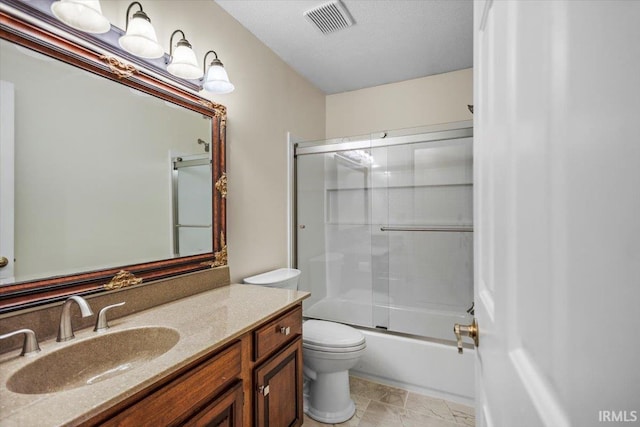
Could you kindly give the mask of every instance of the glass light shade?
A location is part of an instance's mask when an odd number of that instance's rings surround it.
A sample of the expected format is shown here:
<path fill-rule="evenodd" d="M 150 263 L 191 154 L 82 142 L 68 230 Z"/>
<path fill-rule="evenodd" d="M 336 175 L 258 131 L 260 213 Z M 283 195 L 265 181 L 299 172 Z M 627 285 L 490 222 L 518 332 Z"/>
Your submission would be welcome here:
<path fill-rule="evenodd" d="M 200 79 L 203 75 L 203 71 L 198 65 L 196 56 L 193 50 L 189 46 L 179 44 L 174 51 L 171 62 L 167 67 L 168 72 L 177 77 L 187 79 Z"/>
<path fill-rule="evenodd" d="M 206 74 L 203 85 L 204 90 L 212 93 L 223 94 L 230 93 L 235 89 L 234 85 L 230 82 L 226 71 L 221 63 L 217 64 L 213 63 L 209 68 Z"/>
<path fill-rule="evenodd" d="M 108 19 L 102 15 L 101 7 L 99 0 L 60 0 L 51 4 L 51 10 L 54 16 L 58 19 L 71 27 L 84 32 L 100 34 L 110 31 L 111 25 Z"/>
<path fill-rule="evenodd" d="M 141 17 L 136 17 L 134 13 L 134 17 L 130 19 L 126 34 L 119 38 L 119 44 L 124 50 L 138 57 L 150 59 L 160 58 L 164 55 L 164 51 L 161 45 L 157 41 L 157 37 L 154 29 L 151 23 L 147 20 Z"/>

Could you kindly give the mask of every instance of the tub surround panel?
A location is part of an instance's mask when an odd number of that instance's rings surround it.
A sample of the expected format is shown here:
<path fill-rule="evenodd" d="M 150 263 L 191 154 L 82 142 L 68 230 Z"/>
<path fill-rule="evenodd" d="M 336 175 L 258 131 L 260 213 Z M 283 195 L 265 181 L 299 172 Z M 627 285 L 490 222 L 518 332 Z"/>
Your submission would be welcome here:
<path fill-rule="evenodd" d="M 85 297 L 96 315 L 102 307 L 125 301 L 126 305 L 109 310 L 108 317 L 110 322 L 116 319 L 136 313 L 153 307 L 230 284 L 229 268 L 225 266 L 196 272 L 172 278 L 142 284 L 128 288 L 124 288 Z M 36 308 L 0 315 L 0 335 L 22 328 L 29 328 L 34 330 L 39 341 L 44 341 L 56 336 L 62 307 L 61 302 Z M 80 315 L 80 311 L 76 304 L 72 308 L 72 323 L 75 329 L 80 329 L 92 327 L 95 321 L 95 315 L 83 319 Z M 9 339 L 0 340 L 0 354 L 21 348 L 23 337 L 17 336 Z"/>
<path fill-rule="evenodd" d="M 5 384 L 10 374 L 31 361 L 64 347 L 96 336 L 91 328 L 76 332 L 76 339 L 65 343 L 57 343 L 54 339 L 41 343 L 42 352 L 31 358 L 20 357 L 18 351 L 4 354 L 0 359 L 0 425 L 36 425 L 47 419 L 49 425 L 73 424 L 86 420 L 126 399 L 217 349 L 221 348 L 237 339 L 269 318 L 274 317 L 301 303 L 309 294 L 305 292 L 232 284 L 187 297 L 156 308 L 111 321 L 112 331 L 114 332 L 136 327 L 157 326 L 172 328 L 180 332 L 180 340 L 176 346 L 163 355 L 126 373 L 101 382 L 58 393 L 35 395 L 18 394 L 8 391 Z"/>

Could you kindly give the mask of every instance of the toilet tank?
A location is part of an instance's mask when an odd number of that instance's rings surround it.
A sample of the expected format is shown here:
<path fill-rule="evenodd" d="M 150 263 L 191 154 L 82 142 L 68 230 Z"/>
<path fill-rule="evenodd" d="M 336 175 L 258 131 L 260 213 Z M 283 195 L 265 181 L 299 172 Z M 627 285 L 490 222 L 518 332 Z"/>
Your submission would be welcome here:
<path fill-rule="evenodd" d="M 244 279 L 244 283 L 249 284 L 296 290 L 297 288 L 299 278 L 301 271 L 297 269 L 287 268 L 282 268 L 270 271 L 253 276 Z"/>

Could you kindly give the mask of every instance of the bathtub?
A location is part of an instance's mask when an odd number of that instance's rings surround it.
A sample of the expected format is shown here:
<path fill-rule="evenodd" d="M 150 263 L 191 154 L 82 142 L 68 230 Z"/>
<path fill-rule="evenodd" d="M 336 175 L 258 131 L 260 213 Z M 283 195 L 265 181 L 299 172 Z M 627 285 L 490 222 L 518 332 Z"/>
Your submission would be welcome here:
<path fill-rule="evenodd" d="M 475 398 L 475 350 L 465 348 L 463 354 L 458 354 L 455 346 L 383 332 L 367 329 L 358 328 L 366 337 L 367 347 L 358 364 L 351 370 L 351 374 L 378 382 L 399 387 L 422 394 L 445 399 L 473 406 Z"/>

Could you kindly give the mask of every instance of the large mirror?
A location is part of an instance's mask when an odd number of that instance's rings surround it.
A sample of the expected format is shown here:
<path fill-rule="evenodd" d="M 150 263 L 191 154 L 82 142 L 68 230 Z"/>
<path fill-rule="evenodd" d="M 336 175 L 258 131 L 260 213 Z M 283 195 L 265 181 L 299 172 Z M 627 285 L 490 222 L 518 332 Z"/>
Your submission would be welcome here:
<path fill-rule="evenodd" d="M 224 247 L 224 194 L 214 188 L 218 179 L 224 177 L 224 108 L 154 78 L 111 57 L 85 51 L 83 61 L 77 61 L 77 46 L 65 41 L 50 44 L 44 31 L 3 13 L 0 37 L 1 152 L 0 209 L 0 249 L 9 262 L 0 272 L 0 311 L 49 301 L 72 292 L 96 292 L 115 271 L 123 267 L 143 278 L 153 279 L 221 264 L 226 261 L 215 257 Z"/>

